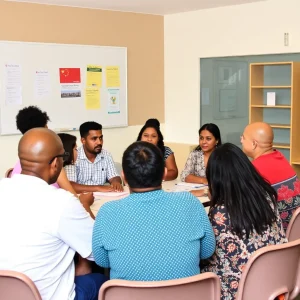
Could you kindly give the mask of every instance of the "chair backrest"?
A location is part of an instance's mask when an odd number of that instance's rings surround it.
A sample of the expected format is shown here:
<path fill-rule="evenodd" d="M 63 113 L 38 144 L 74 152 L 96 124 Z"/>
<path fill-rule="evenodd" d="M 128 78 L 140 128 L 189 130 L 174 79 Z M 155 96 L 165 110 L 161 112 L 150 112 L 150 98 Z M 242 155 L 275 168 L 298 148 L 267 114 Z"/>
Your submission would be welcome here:
<path fill-rule="evenodd" d="M 273 245 L 264 247 L 256 251 L 250 258 L 243 271 L 238 290 L 236 300 L 273 300 L 280 295 L 284 295 L 284 300 L 292 299 L 297 295 L 299 291 L 297 286 L 299 281 L 300 273 L 300 240 L 295 241 L 279 245 Z"/>
<path fill-rule="evenodd" d="M 16 299 L 25 300 L 40 300 L 42 299 L 34 283 L 25 275 L 21 273 L 13 271 L 0 270 L 0 299 L 11 300 L 18 300 Z"/>
<path fill-rule="evenodd" d="M 6 172 L 5 174 L 5 178 L 10 178 L 11 176 L 11 174 L 13 170 L 13 168 L 9 168 Z"/>
<path fill-rule="evenodd" d="M 289 242 L 299 239 L 300 239 L 300 207 L 295 210 L 291 219 L 288 226 L 286 233 L 286 237 L 288 238 Z"/>
<path fill-rule="evenodd" d="M 210 300 L 220 300 L 220 280 L 216 274 L 208 272 L 206 273 L 186 278 L 164 281 L 156 281 L 150 282 L 118 280 L 111 280 L 106 282 L 101 286 L 98 300 L 161 300 L 197 300 L 201 299 Z"/>

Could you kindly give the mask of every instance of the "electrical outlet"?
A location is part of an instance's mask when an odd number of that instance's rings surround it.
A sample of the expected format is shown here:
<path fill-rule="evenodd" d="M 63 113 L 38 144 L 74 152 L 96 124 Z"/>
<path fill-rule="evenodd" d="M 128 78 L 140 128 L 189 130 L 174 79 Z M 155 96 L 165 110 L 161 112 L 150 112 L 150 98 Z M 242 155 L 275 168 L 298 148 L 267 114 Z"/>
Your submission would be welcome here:
<path fill-rule="evenodd" d="M 289 33 L 284 33 L 284 46 L 289 46 Z"/>

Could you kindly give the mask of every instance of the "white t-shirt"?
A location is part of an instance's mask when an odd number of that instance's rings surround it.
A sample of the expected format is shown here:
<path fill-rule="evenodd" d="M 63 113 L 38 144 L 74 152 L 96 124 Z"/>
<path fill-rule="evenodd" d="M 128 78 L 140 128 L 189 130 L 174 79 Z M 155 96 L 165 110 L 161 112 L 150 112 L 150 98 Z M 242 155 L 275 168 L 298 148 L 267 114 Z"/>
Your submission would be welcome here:
<path fill-rule="evenodd" d="M 75 270 L 73 259 L 76 251 L 85 258 L 91 255 L 92 249 L 92 233 L 94 222 L 76 197 L 64 190 L 54 188 L 40 178 L 20 174 L 0 181 L 0 235 L 1 239 L 0 254 L 0 268 L 22 272 L 32 279 L 39 291 L 43 300 L 54 299 L 75 299 L 75 286 L 74 282 Z"/>

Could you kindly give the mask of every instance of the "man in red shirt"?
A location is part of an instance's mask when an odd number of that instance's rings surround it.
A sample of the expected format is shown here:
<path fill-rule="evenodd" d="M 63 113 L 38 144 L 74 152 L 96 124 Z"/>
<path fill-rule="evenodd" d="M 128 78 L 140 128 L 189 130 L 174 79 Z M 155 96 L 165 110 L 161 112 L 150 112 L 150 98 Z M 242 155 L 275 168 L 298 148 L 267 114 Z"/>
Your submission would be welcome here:
<path fill-rule="evenodd" d="M 272 128 L 268 124 L 261 122 L 257 122 L 248 125 L 245 129 L 241 137 L 241 141 L 244 153 L 249 157 L 253 159 L 252 162 L 255 167 L 262 177 L 272 185 L 277 192 L 278 196 L 278 208 L 283 224 L 284 229 L 286 229 L 295 209 L 300 206 L 300 181 L 299 181 L 296 173 L 282 153 L 274 149 L 273 148 L 273 142 L 274 136 Z"/>

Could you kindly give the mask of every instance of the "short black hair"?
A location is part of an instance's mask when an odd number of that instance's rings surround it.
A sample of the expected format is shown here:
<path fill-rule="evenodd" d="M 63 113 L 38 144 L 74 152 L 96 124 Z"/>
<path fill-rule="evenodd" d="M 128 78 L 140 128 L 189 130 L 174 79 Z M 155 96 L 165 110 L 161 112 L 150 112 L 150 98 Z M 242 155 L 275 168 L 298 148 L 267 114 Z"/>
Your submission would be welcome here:
<path fill-rule="evenodd" d="M 163 180 L 164 172 L 165 165 L 163 155 L 158 147 L 150 143 L 140 141 L 132 144 L 126 149 L 123 155 L 122 162 L 122 166 L 124 174 L 130 188 L 144 188 L 157 187 L 161 185 Z"/>
<path fill-rule="evenodd" d="M 79 129 L 81 138 L 86 138 L 88 135 L 90 130 L 102 130 L 102 125 L 98 123 L 93 121 L 88 121 L 90 122 L 86 122 L 82 124 L 81 124 Z"/>
<path fill-rule="evenodd" d="M 157 119 L 151 118 L 152 119 L 148 119 L 145 124 L 140 131 L 138 137 L 137 136 L 137 141 L 141 141 L 142 136 L 144 132 L 147 128 L 152 128 L 156 130 L 158 137 L 158 141 L 157 146 L 162 152 L 164 156 L 165 151 L 164 142 L 164 138 L 160 130 L 160 123 Z"/>
<path fill-rule="evenodd" d="M 277 204 L 277 193 L 269 183 L 264 180 L 240 148 L 230 143 L 225 143 L 213 151 L 207 163 L 206 176 L 208 181 L 208 185 L 211 195 L 211 212 L 215 206 L 224 206 L 229 214 L 232 229 L 241 239 L 245 233 L 248 238 L 255 228 L 257 234 L 262 234 L 267 227 L 277 220 L 276 214 Z"/>
<path fill-rule="evenodd" d="M 64 167 L 75 163 L 74 158 L 73 150 L 76 145 L 77 138 L 76 137 L 76 136 L 65 133 L 58 133 L 58 135 L 62 141 L 65 152 L 68 152 L 69 154 L 68 158 L 65 160 L 63 165 Z"/>
<path fill-rule="evenodd" d="M 29 106 L 24 108 L 19 111 L 16 117 L 16 123 L 17 129 L 21 131 L 22 134 L 26 133 L 29 130 L 34 128 L 45 127 L 50 120 L 50 119 L 46 112 L 42 112 L 41 109 L 36 106 Z"/>

